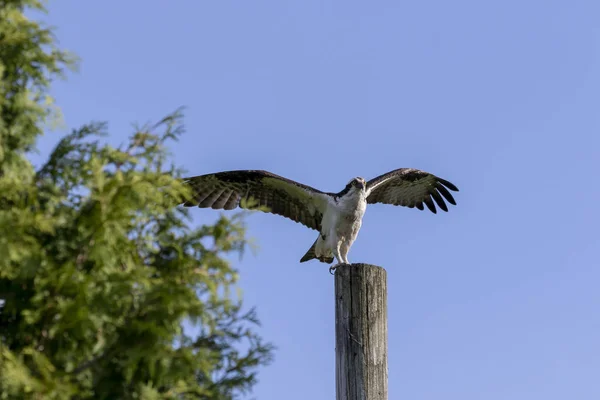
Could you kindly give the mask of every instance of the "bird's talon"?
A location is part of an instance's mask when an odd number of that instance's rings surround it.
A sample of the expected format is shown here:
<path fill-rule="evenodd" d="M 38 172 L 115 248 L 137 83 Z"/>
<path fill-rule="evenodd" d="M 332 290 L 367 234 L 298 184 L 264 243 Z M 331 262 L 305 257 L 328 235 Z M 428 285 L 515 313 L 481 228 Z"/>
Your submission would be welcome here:
<path fill-rule="evenodd" d="M 338 267 L 343 265 L 347 265 L 347 263 L 339 263 L 330 267 L 329 270 L 330 274 L 334 275 L 335 271 Z"/>

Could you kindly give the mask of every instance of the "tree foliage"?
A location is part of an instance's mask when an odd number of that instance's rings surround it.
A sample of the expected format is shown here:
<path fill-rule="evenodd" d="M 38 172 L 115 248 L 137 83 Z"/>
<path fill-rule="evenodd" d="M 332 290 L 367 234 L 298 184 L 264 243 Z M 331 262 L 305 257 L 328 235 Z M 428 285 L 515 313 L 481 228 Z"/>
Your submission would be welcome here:
<path fill-rule="evenodd" d="M 108 134 L 106 124 L 92 123 L 75 130 L 60 141 L 43 166 L 36 170 L 27 158 L 54 109 L 48 95 L 49 83 L 73 63 L 73 58 L 55 47 L 51 31 L 24 16 L 27 7 L 42 8 L 37 1 L 0 1 L 0 398 L 71 399 L 186 399 L 235 399 L 255 384 L 257 367 L 269 363 L 273 349 L 254 332 L 258 322 L 254 310 L 244 312 L 240 301 L 228 294 L 238 276 L 224 256 L 242 252 L 247 245 L 241 216 L 221 217 L 215 224 L 192 228 L 187 210 L 176 206 L 190 195 L 189 190 L 180 180 L 181 170 L 170 161 L 167 145 L 182 134 L 181 113 L 175 112 L 153 126 L 140 127 L 121 148 L 105 144 L 101 137 Z"/>

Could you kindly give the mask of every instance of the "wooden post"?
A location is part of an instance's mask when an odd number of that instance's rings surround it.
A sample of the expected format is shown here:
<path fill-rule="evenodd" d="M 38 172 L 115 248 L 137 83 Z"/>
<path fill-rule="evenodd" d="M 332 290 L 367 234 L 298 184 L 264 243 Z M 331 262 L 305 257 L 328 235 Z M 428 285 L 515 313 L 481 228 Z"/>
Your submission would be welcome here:
<path fill-rule="evenodd" d="M 386 271 L 380 267 L 363 263 L 338 266 L 335 272 L 335 292 L 336 306 L 335 310 L 336 356 L 336 400 L 388 400 L 387 324 L 387 294 Z"/>

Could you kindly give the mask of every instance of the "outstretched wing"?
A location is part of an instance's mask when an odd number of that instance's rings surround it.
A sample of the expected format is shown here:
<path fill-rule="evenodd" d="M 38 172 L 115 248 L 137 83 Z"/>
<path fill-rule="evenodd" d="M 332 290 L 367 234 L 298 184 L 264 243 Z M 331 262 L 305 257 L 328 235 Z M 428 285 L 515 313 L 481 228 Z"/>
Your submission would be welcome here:
<path fill-rule="evenodd" d="M 194 197 L 183 204 L 185 206 L 197 206 L 201 208 L 207 208 L 231 210 L 237 207 L 249 209 L 259 206 L 267 207 L 267 212 L 279 215 L 300 223 L 312 229 L 320 231 L 322 218 L 327 206 L 330 195 L 313 188 L 266 171 L 254 170 L 240 170 L 238 171 L 230 171 L 185 178 L 184 179 L 193 189 Z M 250 206 L 246 205 L 245 202 L 250 202 Z"/>
<path fill-rule="evenodd" d="M 422 211 L 424 208 L 423 203 L 428 207 L 431 212 L 436 213 L 436 208 L 434 202 L 444 211 L 449 211 L 444 199 L 450 203 L 456 205 L 454 198 L 448 190 L 458 191 L 457 187 L 451 183 L 434 175 L 427 172 L 416 169 L 408 168 L 400 168 L 379 176 L 371 180 L 367 184 L 367 203 L 381 203 L 405 206 L 411 208 L 416 207 Z"/>

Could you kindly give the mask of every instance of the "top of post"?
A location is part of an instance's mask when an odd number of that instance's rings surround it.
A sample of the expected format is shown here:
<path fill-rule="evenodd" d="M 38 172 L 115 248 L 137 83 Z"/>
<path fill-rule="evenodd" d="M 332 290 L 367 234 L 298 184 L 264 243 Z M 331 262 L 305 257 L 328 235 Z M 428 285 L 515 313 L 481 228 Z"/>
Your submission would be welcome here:
<path fill-rule="evenodd" d="M 374 272 L 376 271 L 385 275 L 387 271 L 383 267 L 371 264 L 363 263 L 353 263 L 349 264 L 337 264 L 334 269 L 330 268 L 330 272 L 334 275 L 342 274 L 344 275 L 362 272 L 366 270 L 370 270 Z"/>

